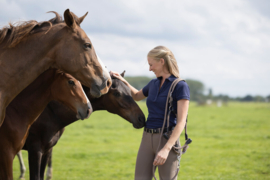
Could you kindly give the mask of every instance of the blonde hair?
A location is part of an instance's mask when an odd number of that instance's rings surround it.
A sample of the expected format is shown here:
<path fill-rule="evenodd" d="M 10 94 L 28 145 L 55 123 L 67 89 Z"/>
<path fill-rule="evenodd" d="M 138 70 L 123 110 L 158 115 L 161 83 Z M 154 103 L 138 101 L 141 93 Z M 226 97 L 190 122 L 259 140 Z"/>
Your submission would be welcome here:
<path fill-rule="evenodd" d="M 149 51 L 149 52 L 147 56 L 152 58 L 157 61 L 161 61 L 160 60 L 162 57 L 164 60 L 165 66 L 169 72 L 171 74 L 178 78 L 180 77 L 179 70 L 176 59 L 175 58 L 172 52 L 167 47 L 163 46 L 158 46 Z"/>

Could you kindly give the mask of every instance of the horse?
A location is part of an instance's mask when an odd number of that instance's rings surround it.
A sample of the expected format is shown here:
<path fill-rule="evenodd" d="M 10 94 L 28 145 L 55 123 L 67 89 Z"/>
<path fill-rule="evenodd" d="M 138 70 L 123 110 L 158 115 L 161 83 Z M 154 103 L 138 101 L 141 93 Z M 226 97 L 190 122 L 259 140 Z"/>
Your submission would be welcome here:
<path fill-rule="evenodd" d="M 80 81 L 83 84 L 91 89 L 91 95 L 98 97 L 108 92 L 111 82 L 110 76 L 104 65 L 97 56 L 92 43 L 86 34 L 80 26 L 87 14 L 79 18 L 67 9 L 64 13 L 64 22 L 61 16 L 55 12 L 56 17 L 48 21 L 42 22 L 38 22 L 33 20 L 22 23 L 18 25 L 10 25 L 1 29 L 0 32 L 0 113 L 0 128 L 5 116 L 5 110 L 7 106 L 14 98 L 17 95 L 32 82 L 43 72 L 51 67 L 59 69 L 70 74 Z"/>
<path fill-rule="evenodd" d="M 35 123 L 31 127 L 29 131 L 29 135 L 24 145 L 23 149 L 28 151 L 29 164 L 30 176 L 30 180 L 44 180 L 44 173 L 47 162 L 49 166 L 48 169 L 47 177 L 51 177 L 51 158 L 52 150 L 60 138 L 64 131 L 64 127 L 76 121 L 77 121 L 74 113 L 65 108 L 59 103 L 55 101 L 51 101 L 48 105 Z M 134 128 L 142 128 L 145 124 L 145 117 L 143 113 L 139 107 L 136 103 L 132 98 L 130 90 L 123 82 L 116 78 L 112 77 L 112 85 L 110 88 L 108 93 L 104 95 L 99 98 L 92 98 L 89 92 L 89 88 L 84 87 L 84 91 L 90 100 L 94 111 L 102 110 L 106 110 L 111 113 L 117 114 L 131 123 L 132 123 Z M 24 165 L 21 158 L 21 170 Z M 20 177 L 23 178 L 24 171 L 23 170 Z M 124 76 L 124 72 L 120 75 Z"/>
<path fill-rule="evenodd" d="M 49 69 L 43 73 L 33 82 L 16 96 L 6 109 L 6 115 L 5 120 L 0 128 L 0 180 L 13 180 L 12 166 L 14 157 L 21 149 L 23 147 L 28 134 L 29 128 L 42 112 L 51 100 L 58 100 L 73 111 L 77 118 L 83 119 L 88 118 L 92 111 L 91 105 L 83 90 L 81 83 L 72 76 L 55 69 Z"/>

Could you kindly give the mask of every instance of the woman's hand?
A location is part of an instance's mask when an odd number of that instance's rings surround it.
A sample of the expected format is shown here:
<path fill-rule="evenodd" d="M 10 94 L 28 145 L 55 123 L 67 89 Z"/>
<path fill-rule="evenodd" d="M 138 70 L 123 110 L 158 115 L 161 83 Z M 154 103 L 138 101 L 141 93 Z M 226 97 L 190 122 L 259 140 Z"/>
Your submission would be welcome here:
<path fill-rule="evenodd" d="M 143 93 L 142 90 L 142 89 L 139 91 L 131 85 L 124 79 L 122 75 L 117 72 L 111 71 L 110 70 L 110 75 L 114 77 L 119 79 L 120 80 L 124 83 L 130 88 L 132 96 L 134 100 L 139 101 L 146 98 Z"/>
<path fill-rule="evenodd" d="M 160 150 L 155 158 L 154 162 L 153 163 L 154 166 L 161 165 L 163 165 L 166 161 L 167 158 L 170 151 L 169 149 L 164 147 L 165 148 L 163 148 Z"/>
<path fill-rule="evenodd" d="M 118 72 L 110 71 L 110 75 L 112 75 L 112 76 L 117 78 L 126 84 L 128 84 L 128 83 Z"/>

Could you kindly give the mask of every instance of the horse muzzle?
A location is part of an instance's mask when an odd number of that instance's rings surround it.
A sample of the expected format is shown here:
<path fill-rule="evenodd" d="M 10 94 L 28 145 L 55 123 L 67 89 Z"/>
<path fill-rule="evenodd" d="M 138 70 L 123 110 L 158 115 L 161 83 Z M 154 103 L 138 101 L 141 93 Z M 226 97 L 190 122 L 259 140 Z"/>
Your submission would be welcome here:
<path fill-rule="evenodd" d="M 79 108 L 79 109 L 76 116 L 77 118 L 82 120 L 87 119 L 89 118 L 93 111 L 93 109 L 90 102 L 88 102 L 87 105 L 87 109 L 83 108 Z"/>
<path fill-rule="evenodd" d="M 112 82 L 111 78 L 105 78 L 107 79 L 103 78 L 105 79 L 102 78 L 102 83 L 101 85 L 93 84 L 91 89 L 90 87 L 90 94 L 95 97 L 97 98 L 104 94 L 105 94 L 109 91 L 110 85 L 111 87 Z"/>
<path fill-rule="evenodd" d="M 133 124 L 132 122 L 134 128 L 139 129 L 144 127 L 145 125 L 145 116 L 139 116 L 137 120 L 134 122 L 133 120 Z"/>

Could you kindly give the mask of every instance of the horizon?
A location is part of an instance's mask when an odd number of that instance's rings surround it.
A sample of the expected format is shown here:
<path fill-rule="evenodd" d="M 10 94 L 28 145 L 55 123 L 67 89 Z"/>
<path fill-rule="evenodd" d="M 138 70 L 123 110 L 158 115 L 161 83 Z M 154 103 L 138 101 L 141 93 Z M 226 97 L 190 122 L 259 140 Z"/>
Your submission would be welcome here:
<path fill-rule="evenodd" d="M 214 89 L 210 87 L 208 87 L 202 82 L 204 86 L 204 93 L 202 94 L 207 95 L 209 91 L 210 88 L 211 90 L 213 95 L 216 96 L 223 95 L 227 95 L 231 98 L 242 98 L 247 96 L 250 95 L 254 97 L 257 96 L 261 96 L 265 98 L 268 96 L 270 96 L 270 92 L 269 94 L 264 96 L 265 95 L 257 94 L 244 94 L 237 96 L 231 96 L 227 94 L 218 93 L 218 94 L 214 92 Z M 126 74 L 124 78 L 129 78 L 144 77 L 152 79 L 154 79 L 157 77 L 153 76 L 143 76 L 145 75 L 139 76 L 141 75 L 137 76 L 136 75 L 134 76 L 126 76 Z M 184 79 L 187 80 L 193 80 L 201 82 L 202 81 L 199 81 L 198 79 L 188 78 Z"/>

